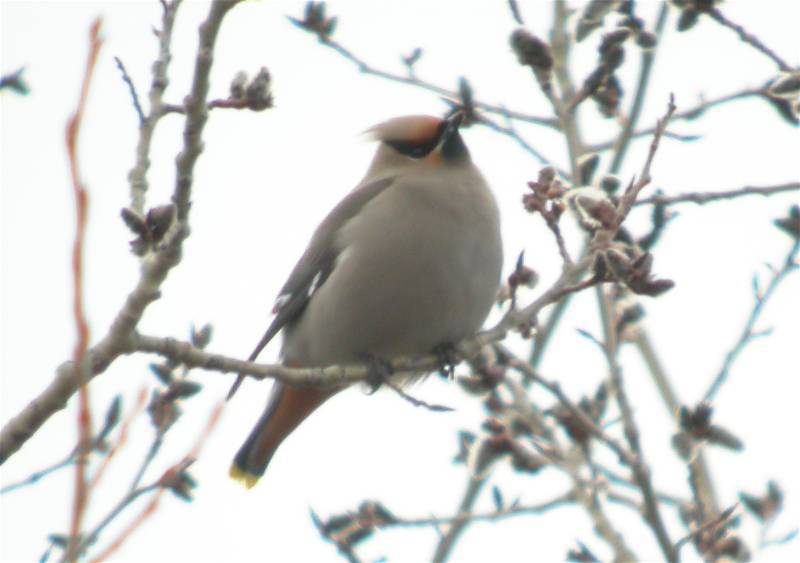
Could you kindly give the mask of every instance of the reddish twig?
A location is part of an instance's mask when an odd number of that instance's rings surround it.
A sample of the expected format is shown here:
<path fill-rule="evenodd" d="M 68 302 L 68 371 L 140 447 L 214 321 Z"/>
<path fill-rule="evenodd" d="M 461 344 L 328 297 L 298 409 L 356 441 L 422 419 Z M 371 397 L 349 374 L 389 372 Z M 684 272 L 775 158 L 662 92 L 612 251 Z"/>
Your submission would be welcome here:
<path fill-rule="evenodd" d="M 199 456 L 206 441 L 217 425 L 226 403 L 221 401 L 213 409 L 205 427 L 186 456 L 166 470 L 158 480 L 147 486 L 133 489 L 122 499 L 81 544 L 84 549 L 96 540 L 102 530 L 126 508 L 142 495 L 155 491 L 154 495 L 145 507 L 127 527 L 97 556 L 92 559 L 93 562 L 106 560 L 125 543 L 141 524 L 156 512 L 163 493 L 169 490 L 178 493 L 182 485 L 180 477 Z"/>
<path fill-rule="evenodd" d="M 238 0 L 218 0 L 213 3 L 208 17 L 201 26 L 199 53 L 195 61 L 194 76 L 187 106 L 183 148 L 176 162 L 176 179 L 173 197 L 177 210 L 177 223 L 170 232 L 164 247 L 142 262 L 139 278 L 105 334 L 98 341 L 87 356 L 93 360 L 84 366 L 89 377 L 102 373 L 122 354 L 128 350 L 136 327 L 148 306 L 160 296 L 160 287 L 170 272 L 180 261 L 183 240 L 189 235 L 188 214 L 195 164 L 203 148 L 202 135 L 207 118 L 205 103 L 209 86 L 209 78 L 215 41 L 224 16 Z M 58 367 L 54 378 L 28 405 L 6 423 L 0 431 L 0 465 L 17 452 L 55 412 L 64 408 L 67 402 L 80 387 L 81 379 L 77 372 L 80 367 L 73 361 L 67 361 Z M 135 189 L 134 202 L 143 200 L 143 191 Z M 140 146 L 139 155 L 144 163 L 147 154 Z M 167 7 L 174 7 L 177 2 L 171 2 Z"/>
<path fill-rule="evenodd" d="M 115 552 L 130 536 L 138 527 L 154 513 L 158 507 L 161 498 L 166 489 L 159 488 L 144 509 L 140 513 L 119 535 L 111 544 L 96 557 L 91 560 L 94 563 L 108 560 L 109 556 Z M 148 492 L 144 488 L 142 492 Z"/>
<path fill-rule="evenodd" d="M 76 205 L 76 233 L 73 245 L 72 262 L 73 284 L 73 312 L 77 333 L 77 341 L 74 348 L 73 357 L 79 379 L 79 412 L 78 416 L 79 440 L 75 479 L 75 489 L 69 546 L 67 550 L 67 559 L 73 561 L 78 559 L 77 547 L 82 518 L 87 500 L 85 465 L 88 444 L 91 438 L 92 426 L 88 387 L 87 364 L 87 352 L 89 341 L 89 329 L 84 310 L 83 291 L 83 258 L 88 202 L 88 193 L 80 177 L 77 153 L 77 142 L 93 72 L 102 43 L 100 35 L 102 19 L 98 17 L 92 24 L 90 30 L 90 47 L 76 112 L 68 121 L 66 132 L 66 140 L 71 177 Z"/>
<path fill-rule="evenodd" d="M 204 431 L 200 434 L 193 447 L 187 455 L 186 457 L 193 460 L 198 458 L 206 441 L 213 431 L 217 424 L 224 410 L 224 408 L 227 403 L 224 401 L 220 401 L 214 408 L 206 424 Z"/>

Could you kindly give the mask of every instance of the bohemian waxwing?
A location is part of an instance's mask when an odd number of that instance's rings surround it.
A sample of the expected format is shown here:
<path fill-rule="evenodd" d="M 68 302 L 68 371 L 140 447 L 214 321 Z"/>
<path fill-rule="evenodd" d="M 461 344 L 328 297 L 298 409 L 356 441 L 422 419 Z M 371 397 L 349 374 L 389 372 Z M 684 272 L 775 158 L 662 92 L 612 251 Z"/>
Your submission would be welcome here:
<path fill-rule="evenodd" d="M 477 333 L 489 312 L 499 285 L 502 263 L 502 250 L 497 203 L 481 174 L 472 162 L 458 130 L 461 114 L 446 120 L 428 116 L 397 117 L 373 128 L 368 132 L 381 143 L 363 181 L 325 217 L 279 294 L 274 307 L 275 318 L 249 358 L 252 362 L 277 332 L 283 331 L 282 360 L 288 366 L 306 367 L 353 363 L 372 358 L 431 353 L 439 345 L 456 343 Z M 264 412 L 235 457 L 230 475 L 250 488 L 258 481 L 281 442 L 315 409 L 342 388 L 300 388 L 275 381 Z M 241 375 L 229 393 L 229 398 L 242 380 Z"/>

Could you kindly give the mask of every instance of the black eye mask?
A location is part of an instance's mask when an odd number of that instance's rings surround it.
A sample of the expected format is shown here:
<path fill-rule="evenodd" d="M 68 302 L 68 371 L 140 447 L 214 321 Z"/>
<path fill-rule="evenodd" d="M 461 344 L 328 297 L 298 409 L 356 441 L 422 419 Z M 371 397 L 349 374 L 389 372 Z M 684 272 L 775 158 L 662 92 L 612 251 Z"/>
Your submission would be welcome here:
<path fill-rule="evenodd" d="M 430 139 L 424 142 L 395 140 L 389 140 L 385 142 L 400 153 L 411 158 L 419 159 L 424 157 L 431 153 L 438 144 L 445 129 L 448 123 L 444 122 L 437 127 L 435 135 Z"/>

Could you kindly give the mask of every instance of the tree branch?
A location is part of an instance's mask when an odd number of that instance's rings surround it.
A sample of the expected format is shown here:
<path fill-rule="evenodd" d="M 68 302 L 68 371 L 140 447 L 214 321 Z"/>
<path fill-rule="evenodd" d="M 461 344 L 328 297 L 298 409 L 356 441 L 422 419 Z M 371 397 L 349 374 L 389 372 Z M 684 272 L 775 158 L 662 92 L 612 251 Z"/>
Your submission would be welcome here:
<path fill-rule="evenodd" d="M 655 25 L 656 45 L 651 49 L 642 49 L 638 81 L 631 109 L 620 134 L 614 145 L 614 157 L 609 169 L 609 174 L 618 174 L 625 157 L 641 113 L 648 89 L 650 76 L 661 40 L 669 9 L 668 3 L 664 0 L 659 11 Z"/>
<path fill-rule="evenodd" d="M 765 306 L 776 289 L 780 284 L 790 273 L 798 268 L 796 261 L 800 247 L 800 239 L 795 239 L 781 268 L 777 271 L 773 270 L 773 274 L 767 286 L 761 293 L 757 288 L 754 297 L 754 304 L 743 329 L 733 348 L 726 354 L 723 364 L 704 396 L 704 401 L 713 401 L 724 383 L 726 382 L 734 362 L 747 345 L 763 333 L 755 333 L 754 328 Z"/>
<path fill-rule="evenodd" d="M 86 460 L 92 432 L 92 424 L 89 400 L 87 365 L 86 361 L 90 335 L 84 307 L 83 258 L 88 208 L 88 192 L 82 180 L 78 159 L 78 139 L 94 69 L 103 42 L 101 35 L 102 19 L 98 17 L 91 25 L 90 34 L 90 45 L 77 108 L 67 123 L 66 134 L 66 141 L 70 171 L 76 209 L 76 232 L 72 250 L 73 316 L 76 327 L 77 339 L 73 354 L 73 362 L 78 367 L 77 371 L 80 401 L 77 420 L 79 437 L 75 467 L 75 487 L 69 540 L 65 557 L 70 561 L 76 561 L 79 555 L 77 539 L 79 535 L 89 492 L 86 480 Z"/>
<path fill-rule="evenodd" d="M 321 44 L 331 49 L 354 64 L 361 73 L 376 76 L 391 81 L 405 84 L 433 92 L 449 99 L 459 99 L 459 93 L 420 79 L 415 76 L 409 76 L 397 74 L 375 68 L 368 64 L 361 58 L 332 38 L 301 26 L 304 30 L 309 31 L 317 36 Z M 558 121 L 554 119 L 527 114 L 517 111 L 508 109 L 502 106 L 475 101 L 474 106 L 486 112 L 506 116 L 512 119 L 526 122 L 551 128 L 558 129 Z"/>
<path fill-rule="evenodd" d="M 762 88 L 748 88 L 736 92 L 706 101 L 701 102 L 695 106 L 685 110 L 675 113 L 671 119 L 673 122 L 681 120 L 693 120 L 701 116 L 706 110 L 729 102 L 746 98 L 765 95 L 765 90 Z M 586 151 L 593 152 L 600 152 L 614 148 L 617 140 L 606 141 L 606 142 L 588 146 Z M 657 130 L 658 124 L 644 129 L 637 130 L 630 135 L 631 139 L 652 135 Z M 675 137 L 675 134 L 668 134 L 665 130 L 664 137 Z"/>
<path fill-rule="evenodd" d="M 792 67 L 773 51 L 764 44 L 754 35 L 750 33 L 740 25 L 726 18 L 717 7 L 714 7 L 706 13 L 713 19 L 722 25 L 734 31 L 742 41 L 750 45 L 770 58 L 778 65 L 781 71 L 788 72 L 792 70 Z"/>
<path fill-rule="evenodd" d="M 149 112 L 140 124 L 138 144 L 136 150 L 136 162 L 129 174 L 129 179 L 131 194 L 131 208 L 139 214 L 143 214 L 148 187 L 147 174 L 150 164 L 150 148 L 155 128 L 162 115 L 163 95 L 169 83 L 167 72 L 171 57 L 171 46 L 172 32 L 176 15 L 182 0 L 174 0 L 168 3 L 162 2 L 163 13 L 161 29 L 158 33 L 159 43 L 159 52 L 158 57 L 152 68 L 152 78 L 149 95 Z"/>
<path fill-rule="evenodd" d="M 101 373 L 120 355 L 130 349 L 134 331 L 148 305 L 160 296 L 160 286 L 172 268 L 179 263 L 183 241 L 188 235 L 189 198 L 192 184 L 194 164 L 202 149 L 201 136 L 207 116 L 205 104 L 214 43 L 224 15 L 239 0 L 214 0 L 209 15 L 200 30 L 200 45 L 196 61 L 190 101 L 187 105 L 186 124 L 184 130 L 184 147 L 177 160 L 176 181 L 174 200 L 178 209 L 178 219 L 162 248 L 143 261 L 139 280 L 103 338 L 87 352 L 89 378 Z M 75 362 L 71 360 L 58 367 L 54 380 L 34 400 L 4 426 L 0 434 L 0 465 L 16 452 L 54 413 L 63 408 L 78 388 L 80 382 Z"/>
<path fill-rule="evenodd" d="M 779 193 L 795 191 L 800 191 L 800 182 L 789 182 L 771 186 L 746 186 L 737 189 L 731 190 L 708 192 L 692 192 L 674 195 L 675 196 L 657 195 L 637 200 L 633 206 L 654 204 L 657 205 L 672 205 L 689 202 L 700 205 L 711 202 L 722 200 L 733 199 L 744 196 L 755 195 L 768 196 Z"/>

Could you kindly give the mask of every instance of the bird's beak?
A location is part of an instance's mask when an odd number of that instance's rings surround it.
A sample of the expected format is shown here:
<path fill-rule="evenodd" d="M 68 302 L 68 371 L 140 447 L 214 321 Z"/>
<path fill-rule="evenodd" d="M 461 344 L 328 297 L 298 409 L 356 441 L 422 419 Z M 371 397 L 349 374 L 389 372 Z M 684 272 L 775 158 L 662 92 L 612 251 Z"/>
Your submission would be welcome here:
<path fill-rule="evenodd" d="M 465 115 L 459 111 L 454 114 L 446 120 L 446 126 L 440 138 L 440 146 L 445 144 L 458 132 L 459 128 L 462 123 Z"/>

